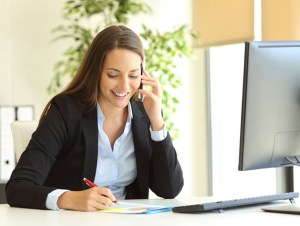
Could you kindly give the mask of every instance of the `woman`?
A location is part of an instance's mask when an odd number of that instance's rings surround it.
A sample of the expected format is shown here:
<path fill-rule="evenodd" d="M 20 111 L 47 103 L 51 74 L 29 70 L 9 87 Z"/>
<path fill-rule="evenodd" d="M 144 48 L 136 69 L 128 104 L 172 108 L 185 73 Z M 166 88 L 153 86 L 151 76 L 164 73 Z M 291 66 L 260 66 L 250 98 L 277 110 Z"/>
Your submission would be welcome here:
<path fill-rule="evenodd" d="M 28 146 L 22 155 L 6 186 L 7 201 L 11 206 L 54 210 L 67 209 L 85 211 L 93 211 L 102 209 L 111 204 L 117 199 L 141 199 L 148 198 L 149 188 L 157 195 L 164 198 L 173 198 L 177 196 L 183 187 L 183 180 L 182 171 L 179 163 L 169 134 L 166 130 L 161 112 L 162 91 L 158 81 L 143 70 L 144 53 L 141 41 L 133 31 L 124 26 L 110 26 L 99 33 L 93 41 L 86 54 L 76 75 L 64 91 L 54 97 L 46 106 L 42 114 L 38 128 L 33 134 Z M 99 186 L 90 188 L 84 183 L 83 178 L 88 178 Z M 136 101 L 134 96 L 138 94 L 144 95 L 143 102 Z M 149 90 L 138 89 L 141 84 L 152 88 Z"/>

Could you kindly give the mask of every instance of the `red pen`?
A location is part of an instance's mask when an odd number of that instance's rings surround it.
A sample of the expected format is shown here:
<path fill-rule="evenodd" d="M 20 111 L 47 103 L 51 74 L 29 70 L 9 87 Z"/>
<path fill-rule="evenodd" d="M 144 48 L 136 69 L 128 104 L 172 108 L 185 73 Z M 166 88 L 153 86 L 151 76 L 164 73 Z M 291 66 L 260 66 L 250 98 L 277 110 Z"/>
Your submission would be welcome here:
<path fill-rule="evenodd" d="M 96 184 L 86 178 L 83 178 L 83 181 L 90 187 L 98 187 Z M 115 200 L 111 202 L 117 203 L 117 200 Z M 106 197 L 108 196 L 102 195 Z"/>

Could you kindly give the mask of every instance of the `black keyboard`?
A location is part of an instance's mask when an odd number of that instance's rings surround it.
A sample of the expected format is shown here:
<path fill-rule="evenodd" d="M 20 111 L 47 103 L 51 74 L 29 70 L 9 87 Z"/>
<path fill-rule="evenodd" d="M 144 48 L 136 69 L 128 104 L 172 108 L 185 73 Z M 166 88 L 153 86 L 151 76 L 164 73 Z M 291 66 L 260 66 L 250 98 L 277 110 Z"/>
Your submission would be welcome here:
<path fill-rule="evenodd" d="M 229 208 L 245 206 L 260 204 L 279 200 L 288 200 L 292 203 L 294 203 L 294 198 L 298 198 L 299 194 L 298 192 L 289 192 L 287 193 L 275 194 L 271 195 L 252 197 L 248 198 L 244 198 L 229 200 L 220 201 L 204 203 L 192 205 L 179 206 L 175 207 L 172 208 L 172 211 L 176 213 L 193 213 L 209 211 L 214 210 L 218 210 L 219 212 L 223 212 L 225 208 Z"/>

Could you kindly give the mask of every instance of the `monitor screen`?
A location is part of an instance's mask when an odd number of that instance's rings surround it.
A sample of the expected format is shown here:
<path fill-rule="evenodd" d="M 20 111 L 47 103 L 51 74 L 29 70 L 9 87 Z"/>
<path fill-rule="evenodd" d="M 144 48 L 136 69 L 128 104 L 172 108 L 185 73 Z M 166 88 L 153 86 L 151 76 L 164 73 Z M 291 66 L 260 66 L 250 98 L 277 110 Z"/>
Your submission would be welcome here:
<path fill-rule="evenodd" d="M 269 42 L 245 42 L 244 79 L 243 86 L 242 111 L 239 162 L 239 170 L 249 170 L 267 168 L 291 166 L 299 164 L 300 154 L 300 41 L 275 41 Z"/>

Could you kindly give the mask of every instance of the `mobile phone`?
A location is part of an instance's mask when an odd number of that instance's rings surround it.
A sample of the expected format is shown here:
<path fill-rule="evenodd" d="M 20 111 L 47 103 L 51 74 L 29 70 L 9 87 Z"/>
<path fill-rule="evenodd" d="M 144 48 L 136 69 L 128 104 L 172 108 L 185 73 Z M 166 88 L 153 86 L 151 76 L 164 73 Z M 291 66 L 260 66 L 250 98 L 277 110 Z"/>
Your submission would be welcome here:
<path fill-rule="evenodd" d="M 143 93 L 142 95 L 139 91 L 135 97 L 135 100 L 138 101 L 144 102 L 143 101 L 144 98 Z M 142 62 L 140 65 L 141 69 L 141 77 L 143 75 L 143 71 L 144 71 Z M 139 89 L 143 89 L 144 87 L 143 88 L 142 79 L 140 83 Z"/>

